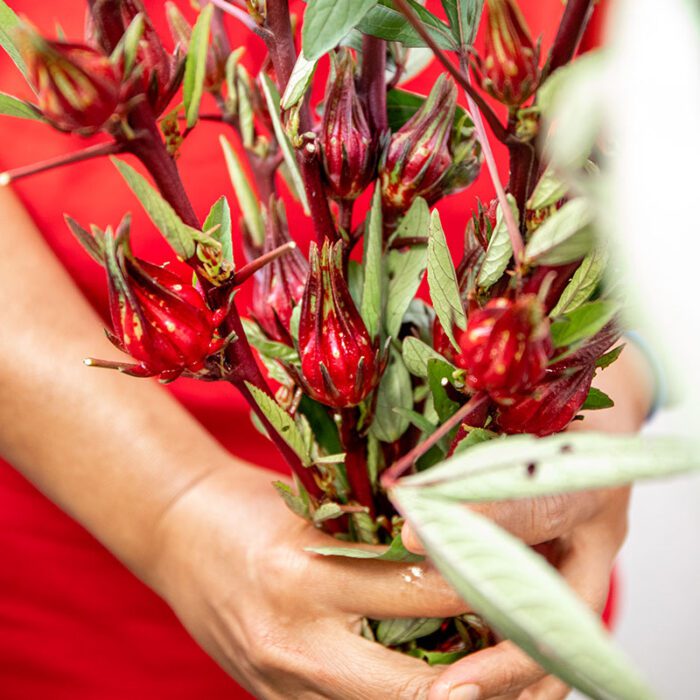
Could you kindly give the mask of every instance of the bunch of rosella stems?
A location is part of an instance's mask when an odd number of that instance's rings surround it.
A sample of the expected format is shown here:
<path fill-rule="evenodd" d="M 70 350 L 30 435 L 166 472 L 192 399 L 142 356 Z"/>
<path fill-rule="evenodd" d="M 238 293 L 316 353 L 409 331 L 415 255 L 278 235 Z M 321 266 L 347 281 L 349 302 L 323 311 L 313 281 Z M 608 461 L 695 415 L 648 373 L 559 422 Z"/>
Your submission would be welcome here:
<path fill-rule="evenodd" d="M 176 49 L 169 53 L 139 0 L 90 0 L 88 30 L 82 44 L 42 37 L 26 23 L 16 23 L 14 56 L 36 92 L 37 105 L 21 104 L 26 114 L 67 132 L 105 135 L 105 142 L 65 158 L 4 173 L 5 182 L 45 169 L 101 155 L 133 154 L 142 164 L 155 186 L 121 159 L 114 162 L 180 259 L 192 267 L 196 281 L 134 255 L 128 216 L 114 229 L 87 228 L 67 216 L 70 229 L 106 271 L 112 322 L 109 338 L 132 359 L 122 365 L 91 359 L 87 363 L 168 382 L 181 376 L 230 382 L 247 398 L 260 428 L 272 439 L 289 463 L 297 486 L 276 485 L 292 510 L 340 538 L 377 544 L 394 542 L 403 523 L 385 491 L 402 473 L 424 469 L 479 442 L 518 432 L 544 436 L 564 430 L 584 410 L 612 405 L 606 396 L 590 387 L 594 374 L 617 357 L 616 305 L 601 297 L 602 263 L 585 206 L 539 159 L 537 91 L 549 74 L 573 58 L 593 0 L 568 0 L 557 37 L 543 61 L 514 0 L 488 0 L 483 54 L 471 49 L 480 11 L 468 32 L 445 2 L 447 23 L 410 0 L 383 3 L 402 22 L 409 47 L 382 34 L 367 13 L 329 48 L 331 68 L 321 106 L 312 110 L 309 97 L 317 56 L 297 56 L 287 0 L 203 3 L 193 28 L 172 2 L 165 5 Z M 217 199 L 204 223 L 196 217 L 178 173 L 176 157 L 191 129 L 202 119 L 219 121 L 236 136 L 238 147 L 223 145 L 243 214 L 239 230 L 249 261 L 237 268 L 231 253 L 232 218 L 225 198 Z M 434 203 L 469 186 L 485 159 L 499 197 L 481 206 L 468 223 L 462 259 L 453 264 Z M 408 650 L 425 649 L 459 655 L 487 642 L 490 635 L 475 618 L 420 627 L 418 634 L 379 640 Z M 426 97 L 397 88 L 408 66 L 407 55 L 416 44 L 430 47 L 446 69 Z M 256 76 L 244 68 L 241 49 L 232 51 L 222 18 L 229 13 L 267 44 L 268 55 Z M 279 191 L 284 180 L 310 215 L 316 237 L 306 258 L 292 241 Z M 496 172 L 488 138 L 500 140 L 510 152 L 510 180 L 504 189 Z M 232 293 L 251 276 L 255 287 L 250 319 L 242 320 Z M 353 229 L 354 204 L 366 190 L 373 190 L 371 210 Z M 213 94 L 218 113 L 198 113 L 202 92 Z M 432 305 L 415 296 L 426 269 Z M 505 124 L 484 98 L 485 92 L 506 108 Z M 458 106 L 458 86 L 466 92 L 469 112 Z M 310 21 L 319 2 L 308 3 L 305 22 Z M 362 241 L 362 260 L 352 253 Z"/>

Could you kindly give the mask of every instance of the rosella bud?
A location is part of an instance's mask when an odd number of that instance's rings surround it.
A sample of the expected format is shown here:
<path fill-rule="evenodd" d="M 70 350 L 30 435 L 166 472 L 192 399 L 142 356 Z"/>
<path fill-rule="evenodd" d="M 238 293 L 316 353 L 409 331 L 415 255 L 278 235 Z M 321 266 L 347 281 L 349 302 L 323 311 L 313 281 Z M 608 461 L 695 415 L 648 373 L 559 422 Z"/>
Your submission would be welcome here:
<path fill-rule="evenodd" d="M 204 87 L 207 91 L 215 93 L 219 91 L 225 77 L 226 57 L 215 37 L 207 50 L 206 65 L 204 83 Z M 172 2 L 166 2 L 166 12 L 171 34 L 174 40 L 184 54 L 188 52 L 191 40 L 192 28 L 177 6 Z"/>
<path fill-rule="evenodd" d="M 484 308 L 470 314 L 466 330 L 457 338 L 462 352 L 456 357 L 456 364 L 467 371 L 467 382 L 475 390 L 519 392 L 532 386 L 543 378 L 549 358 L 553 350 L 548 321 L 541 303 L 535 295 L 524 295 L 514 301 L 504 298 L 492 299 Z"/>
<path fill-rule="evenodd" d="M 377 149 L 369 128 L 362 104 L 356 94 L 354 73 L 355 69 L 354 60 L 349 50 L 341 48 L 334 63 L 335 75 L 329 78 L 326 89 L 321 141 L 325 170 L 332 195 L 338 199 L 355 199 L 366 187 L 374 176 Z"/>
<path fill-rule="evenodd" d="M 596 367 L 589 365 L 570 373 L 564 373 L 553 376 L 538 384 L 529 395 L 513 395 L 509 397 L 501 396 L 498 400 L 500 405 L 497 416 L 497 423 L 504 432 L 509 434 L 528 433 L 540 436 L 545 436 L 563 431 L 574 418 L 585 401 L 588 394 Z"/>
<path fill-rule="evenodd" d="M 291 344 L 291 337 L 289 331 L 292 312 L 301 301 L 304 291 L 309 266 L 305 258 L 297 247 L 264 266 L 256 275 L 253 302 L 253 310 L 256 319 L 268 336 L 278 341 Z M 289 234 L 282 200 L 276 202 L 272 199 L 266 218 L 266 233 L 262 253 L 267 253 L 292 240 Z"/>
<path fill-rule="evenodd" d="M 129 248 L 128 227 L 121 227 L 116 238 L 108 233 L 104 235 L 104 262 L 107 273 L 110 311 L 114 332 L 110 337 L 113 343 L 136 360 L 139 365 L 122 367 L 122 371 L 138 376 L 158 376 L 165 380 L 173 379 L 185 371 L 196 372 L 202 369 L 207 357 L 221 348 L 223 341 L 216 336 L 216 329 L 223 319 L 224 311 L 211 312 L 199 291 L 178 276 L 166 269 L 135 258 Z"/>
<path fill-rule="evenodd" d="M 392 136 L 380 164 L 380 173 L 383 203 L 388 210 L 399 212 L 406 211 L 418 195 L 432 202 L 440 193 L 440 184 L 452 164 L 452 157 L 448 147 L 456 106 L 457 91 L 454 81 L 441 74 L 426 100 L 414 115 Z"/>
<path fill-rule="evenodd" d="M 46 40 L 31 29 L 22 29 L 19 35 L 19 43 L 22 55 L 27 65 L 29 79 L 37 92 L 39 105 L 44 117 L 58 129 L 87 135 L 95 133 L 104 127 L 118 108 L 120 92 L 120 77 L 108 57 L 85 45 Z"/>
<path fill-rule="evenodd" d="M 302 303 L 299 330 L 299 345 L 302 379 L 309 394 L 315 399 L 332 407 L 340 408 L 358 405 L 377 385 L 383 368 L 377 347 L 372 341 L 365 325 L 356 308 L 343 275 L 343 256 L 342 241 L 332 245 L 325 241 L 319 255 L 318 247 L 312 242 L 310 253 L 310 269 Z"/>
<path fill-rule="evenodd" d="M 485 90 L 499 101 L 511 107 L 517 107 L 524 103 L 536 90 L 540 78 L 539 53 L 532 41 L 528 28 L 517 4 L 516 0 L 488 0 L 488 10 L 487 27 L 483 60 L 479 61 L 476 68 L 477 76 Z"/>
<path fill-rule="evenodd" d="M 120 7 L 121 16 L 124 27 L 128 27 L 138 14 L 142 14 L 144 18 L 144 26 L 143 33 L 139 42 L 136 57 L 137 64 L 142 71 L 140 88 L 144 91 L 155 115 L 158 116 L 165 110 L 178 88 L 182 77 L 184 63 L 175 56 L 169 54 L 165 49 L 145 10 L 141 0 L 120 0 Z"/>

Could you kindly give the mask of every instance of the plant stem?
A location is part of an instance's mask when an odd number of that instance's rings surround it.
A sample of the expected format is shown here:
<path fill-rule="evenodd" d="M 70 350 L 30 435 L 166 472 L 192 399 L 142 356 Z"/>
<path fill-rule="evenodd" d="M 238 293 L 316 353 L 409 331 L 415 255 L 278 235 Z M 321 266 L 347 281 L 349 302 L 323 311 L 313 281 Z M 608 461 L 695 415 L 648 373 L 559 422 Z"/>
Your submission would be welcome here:
<path fill-rule="evenodd" d="M 594 8 L 594 0 L 568 0 L 555 38 L 552 45 L 542 76 L 542 81 L 552 72 L 572 59 L 579 44 Z"/>
<path fill-rule="evenodd" d="M 480 409 L 488 399 L 488 395 L 484 392 L 478 392 L 452 416 L 432 434 L 397 461 L 381 475 L 381 484 L 385 490 L 389 490 L 396 482 L 414 463 L 418 459 L 455 427 L 467 421 L 471 415 Z"/>
<path fill-rule="evenodd" d="M 510 175 L 508 189 L 515 199 L 519 214 L 521 231 L 524 230 L 526 203 L 534 188 L 539 162 L 535 148 L 531 142 L 517 141 L 509 144 Z M 511 132 L 515 130 L 517 119 L 515 112 L 510 114 L 508 127 Z"/>
<path fill-rule="evenodd" d="M 258 257 L 235 272 L 232 284 L 237 287 L 248 279 L 260 269 L 282 255 L 287 253 L 297 247 L 295 241 L 290 241 Z"/>
<path fill-rule="evenodd" d="M 123 151 L 122 145 L 114 141 L 110 142 L 97 144 L 73 153 L 63 155 L 37 163 L 17 168 L 0 173 L 0 185 L 5 185 L 25 177 L 56 168 L 102 156 L 113 155 Z"/>
<path fill-rule="evenodd" d="M 463 65 L 459 69 L 455 66 L 444 51 L 439 47 L 413 10 L 405 0 L 394 0 L 397 9 L 402 13 L 428 46 L 440 62 L 467 94 L 468 98 L 481 110 L 498 141 L 506 143 L 512 138 L 508 131 L 482 97 L 471 84 L 468 75 L 468 69 Z"/>
<path fill-rule="evenodd" d="M 374 518 L 375 510 L 373 491 L 367 466 L 366 451 L 366 441 L 359 436 L 356 429 L 357 421 L 357 408 L 352 408 L 341 409 L 341 440 L 346 453 L 345 466 L 348 482 L 355 500 L 369 509 L 369 514 Z"/>
<path fill-rule="evenodd" d="M 219 10 L 224 12 L 232 16 L 242 23 L 248 29 L 259 36 L 265 39 L 267 34 L 265 29 L 259 26 L 249 14 L 246 10 L 242 9 L 231 4 L 225 0 L 207 0 Z"/>
<path fill-rule="evenodd" d="M 386 45 L 385 41 L 369 35 L 363 36 L 362 65 L 360 79 L 360 93 L 365 101 L 371 127 L 380 137 L 388 128 L 388 119 L 386 103 L 386 81 L 385 77 L 386 65 Z"/>
<path fill-rule="evenodd" d="M 266 23 L 270 35 L 265 39 L 275 71 L 280 92 L 282 94 L 288 82 L 296 61 L 296 53 L 287 0 L 268 0 Z M 304 183 L 313 225 L 320 245 L 327 238 L 332 241 L 337 239 L 337 234 L 323 183 L 320 160 L 318 156 L 318 145 L 310 153 L 306 147 L 296 151 Z M 301 105 L 299 111 L 299 133 L 312 133 L 313 127 L 307 96 Z"/>

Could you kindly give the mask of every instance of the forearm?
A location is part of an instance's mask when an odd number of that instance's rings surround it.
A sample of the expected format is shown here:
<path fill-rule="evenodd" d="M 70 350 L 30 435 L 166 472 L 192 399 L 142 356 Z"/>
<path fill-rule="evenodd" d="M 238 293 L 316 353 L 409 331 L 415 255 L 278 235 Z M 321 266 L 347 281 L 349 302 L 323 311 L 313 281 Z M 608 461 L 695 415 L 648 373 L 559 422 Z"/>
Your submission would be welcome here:
<path fill-rule="evenodd" d="M 57 504 L 83 524 L 136 573 L 147 578 L 160 519 L 182 493 L 213 470 L 225 467 L 240 469 L 242 478 L 249 467 L 233 460 L 171 396 L 153 381 L 132 379 L 115 372 L 86 368 L 81 361 L 88 354 L 117 359 L 119 354 L 104 337 L 102 324 L 43 241 L 21 206 L 8 192 L 0 192 L 0 208 L 4 213 L 3 250 L 0 267 L 0 453 Z"/>

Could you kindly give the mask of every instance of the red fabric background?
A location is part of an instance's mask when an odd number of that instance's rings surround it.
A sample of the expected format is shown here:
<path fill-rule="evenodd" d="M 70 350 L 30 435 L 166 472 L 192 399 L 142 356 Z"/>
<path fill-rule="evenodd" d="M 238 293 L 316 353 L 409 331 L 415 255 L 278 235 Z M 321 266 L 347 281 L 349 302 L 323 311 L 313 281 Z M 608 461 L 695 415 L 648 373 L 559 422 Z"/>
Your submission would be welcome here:
<path fill-rule="evenodd" d="M 228 698 L 249 698 L 196 646 L 164 603 L 135 578 L 81 527 L 60 511 L 7 464 L 0 461 L 0 697 L 6 700 L 88 700 Z M 90 261 L 64 227 L 62 215 L 66 211 L 82 223 L 115 224 L 127 209 L 134 213 L 134 244 L 140 255 L 158 262 L 168 259 L 170 253 L 112 166 L 105 159 L 49 172 L 17 183 L 16 189 L 48 242 L 88 299 L 104 315 L 106 304 L 103 270 Z M 228 386 L 180 380 L 167 388 L 234 454 L 275 469 L 281 462 L 267 442 L 252 428 L 245 405 Z M 205 122 L 186 140 L 180 162 L 184 180 L 200 218 L 223 191 L 235 208 L 235 201 L 218 148 L 219 126 Z M 31 163 L 85 146 L 84 139 L 63 135 L 41 125 L 0 116 L 0 169 Z M 82 36 L 84 2 L 77 0 L 55 0 L 50 4 L 33 0 L 10 0 L 11 6 L 49 34 L 57 21 L 70 39 Z M 479 198 L 487 202 L 493 195 L 486 169 L 467 192 L 445 199 L 440 206 L 446 231 L 455 250 L 459 247 L 467 217 Z M 532 29 L 543 33 L 543 47 L 548 48 L 562 7 L 560 0 L 535 0 L 523 3 Z M 32 95 L 5 55 L 0 58 L 0 91 L 27 97 Z M 304 246 L 308 240 L 310 226 L 292 203 L 288 208 L 293 235 Z M 244 37 L 233 22 L 230 27 L 240 41 L 248 43 L 247 63 L 255 68 L 263 53 L 261 41 Z M 407 87 L 426 92 L 440 69 L 433 65 Z M 162 3 L 148 2 L 157 26 L 164 27 Z M 496 148 L 501 172 L 507 172 L 503 151 Z M 293 2 L 295 11 L 303 12 L 303 3 Z M 238 261 L 243 259 L 240 244 L 236 250 Z M 247 307 L 248 290 L 241 296 Z"/>

